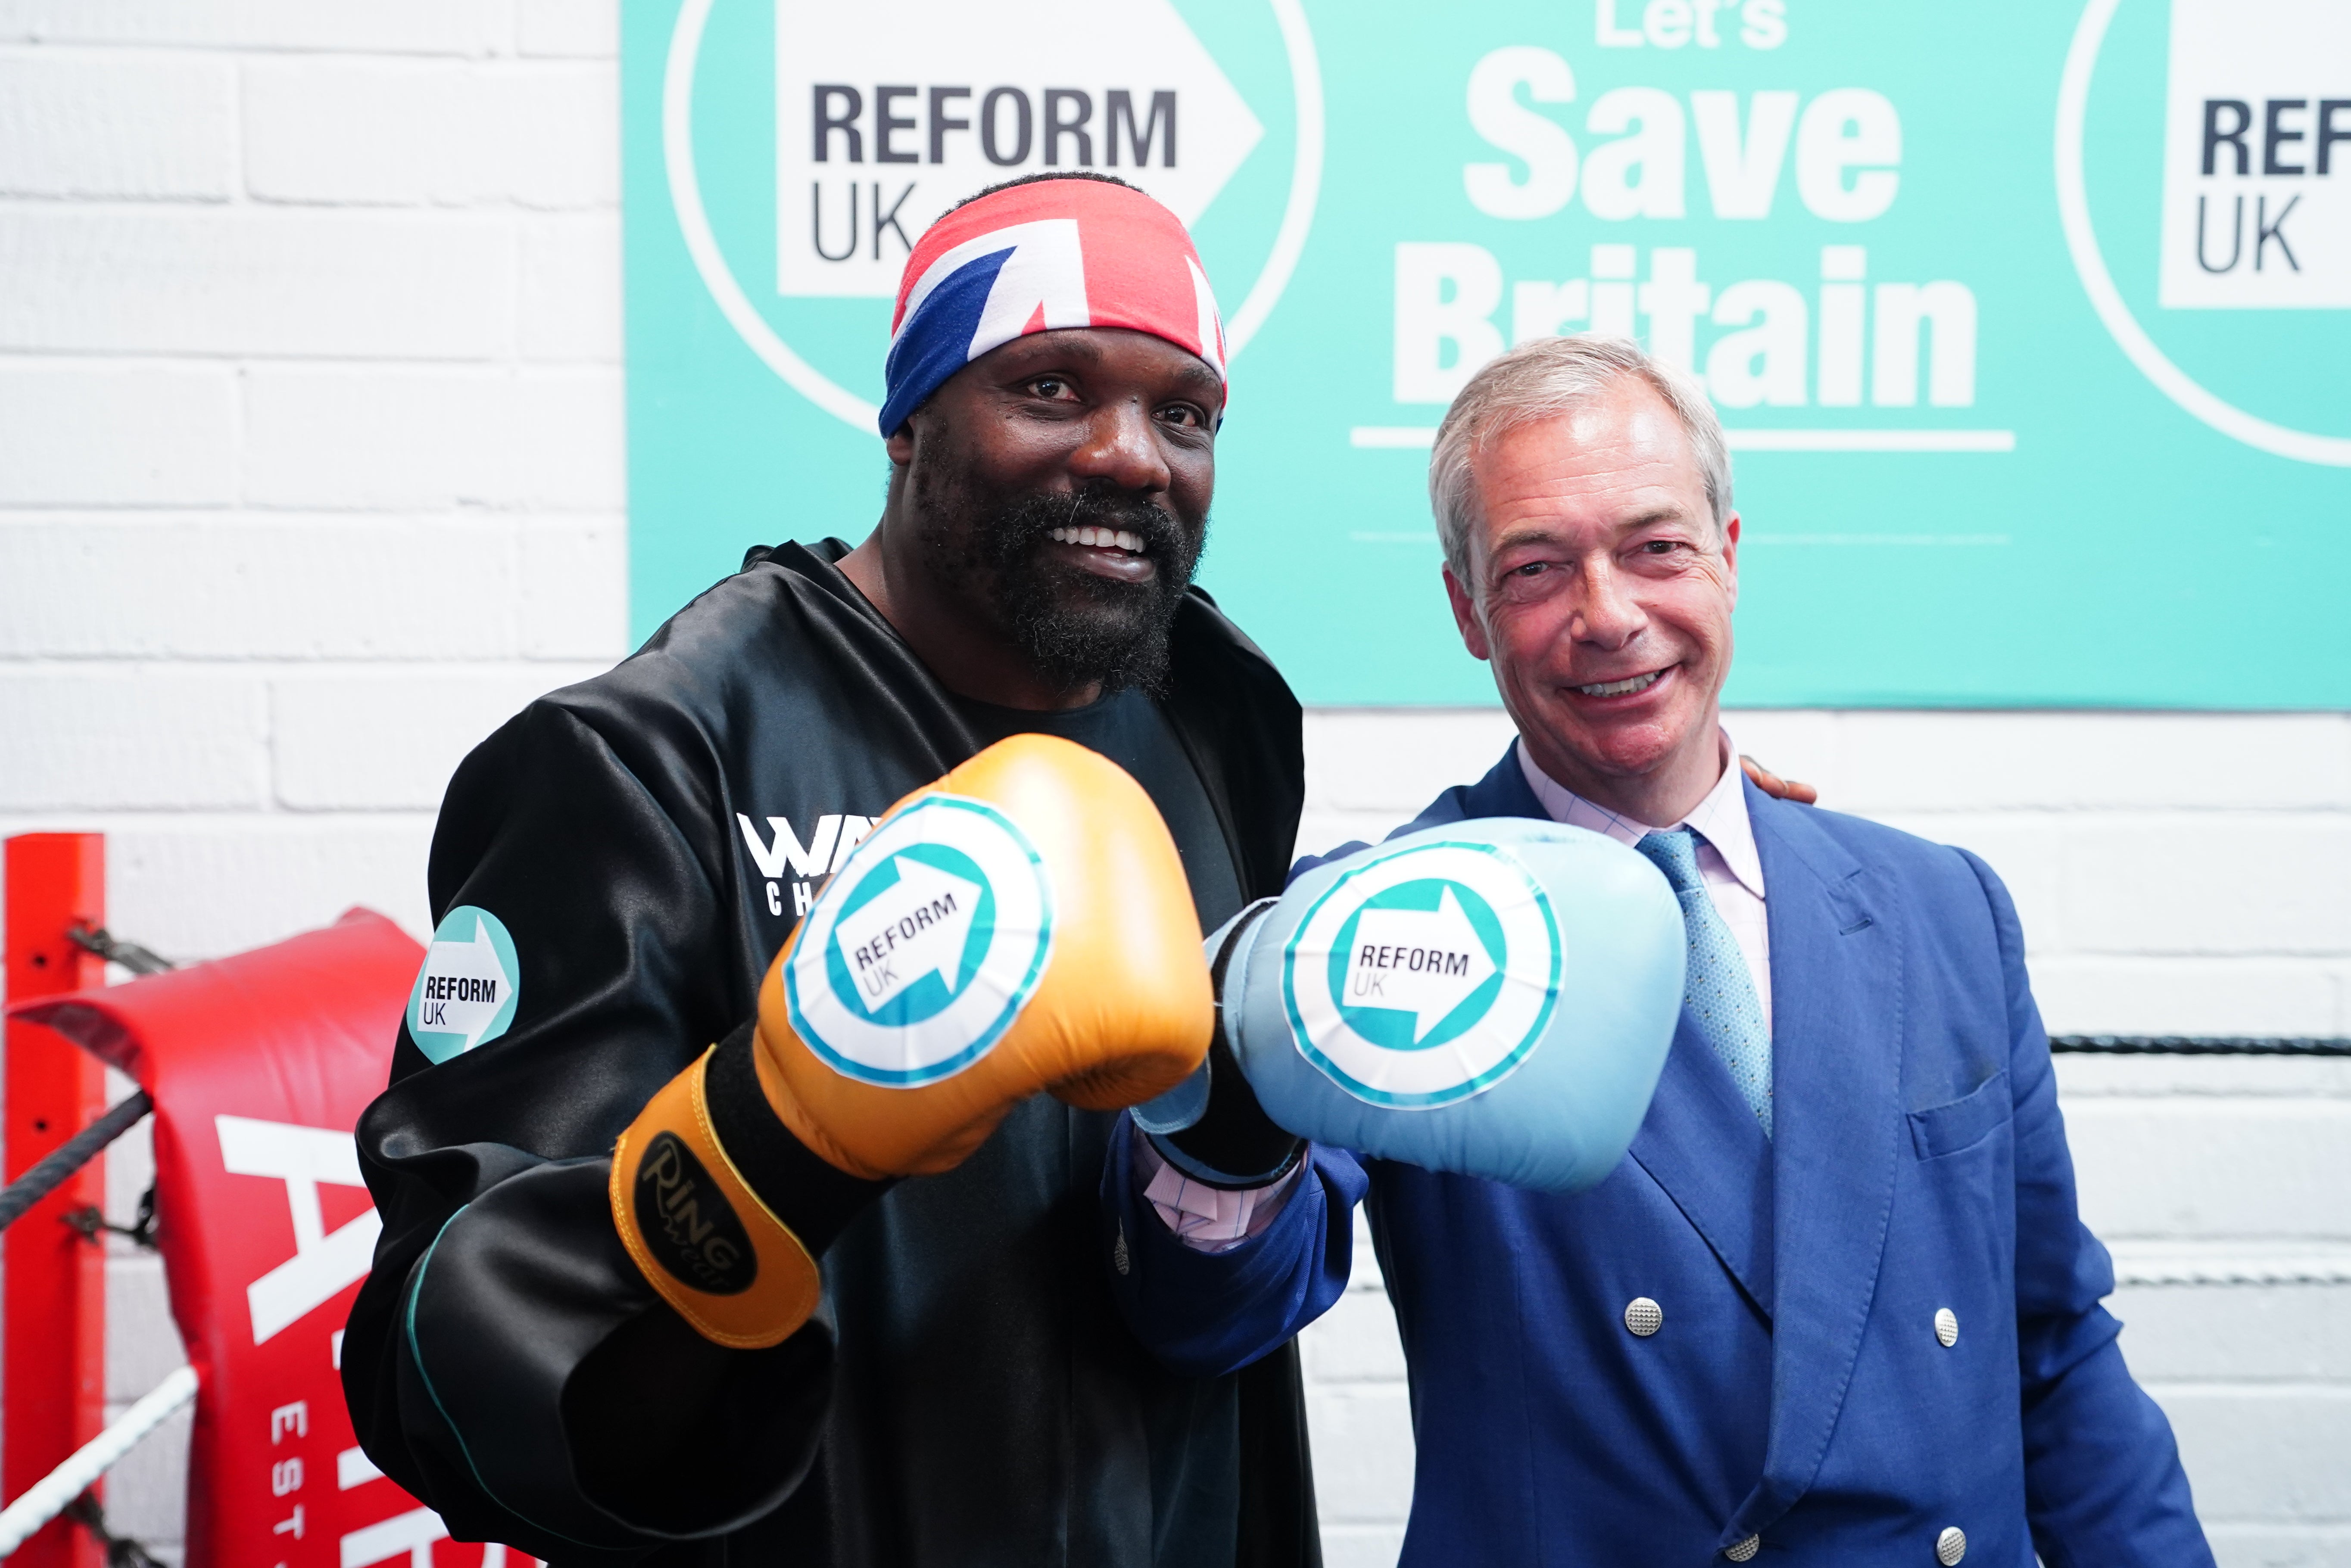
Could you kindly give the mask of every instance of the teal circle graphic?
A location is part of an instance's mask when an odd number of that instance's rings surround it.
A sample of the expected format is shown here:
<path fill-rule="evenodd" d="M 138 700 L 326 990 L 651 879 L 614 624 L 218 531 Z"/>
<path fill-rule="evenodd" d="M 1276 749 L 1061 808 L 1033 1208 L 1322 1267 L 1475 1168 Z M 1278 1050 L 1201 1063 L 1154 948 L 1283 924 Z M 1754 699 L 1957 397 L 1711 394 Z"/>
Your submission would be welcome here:
<path fill-rule="evenodd" d="M 1399 1109 L 1435 1108 L 1480 1095 L 1517 1069 L 1542 1039 L 1556 1012 L 1565 954 L 1548 894 L 1515 857 L 1498 845 L 1439 840 L 1374 857 L 1342 876 L 1315 899 L 1284 947 L 1281 977 L 1283 1006 L 1300 1054 L 1347 1093 L 1367 1103 Z"/>
<path fill-rule="evenodd" d="M 1508 943 L 1500 921 L 1490 905 L 1468 884 L 1447 878 L 1426 878 L 1393 887 L 1368 898 L 1343 921 L 1327 966 L 1332 995 L 1341 998 L 1340 1013 L 1350 1028 L 1374 1044 L 1397 1051 L 1428 1050 L 1447 1044 L 1483 1021 L 1501 990 L 1508 960 Z M 1365 912 L 1390 909 L 1435 913 L 1449 890 L 1496 971 L 1426 1034 L 1416 1041 L 1413 1014 L 1388 1007 L 1353 1005 L 1346 1001 L 1345 977 Z"/>
<path fill-rule="evenodd" d="M 405 1019 L 412 1040 L 430 1061 L 438 1065 L 503 1034 L 511 1027 L 518 1001 L 519 964 L 512 937 L 496 916 L 479 907 L 462 905 L 451 909 L 434 931 L 410 997 Z"/>
<path fill-rule="evenodd" d="M 943 981 L 935 970 L 877 1006 L 868 1006 L 852 972 L 852 955 L 844 950 L 837 932 L 825 945 L 826 975 L 838 1000 L 881 1025 L 908 1025 L 932 1019 L 954 1002 L 967 988 L 993 939 L 997 901 L 989 877 L 975 860 L 952 846 L 917 843 L 891 857 L 858 882 L 842 901 L 841 918 L 850 919 L 881 894 L 903 884 L 906 877 L 905 862 L 929 867 L 982 888 L 958 957 L 953 983 Z"/>
<path fill-rule="evenodd" d="M 1053 944 L 1053 892 L 1042 858 L 1015 824 L 987 802 L 941 794 L 926 796 L 887 819 L 860 845 L 805 919 L 782 977 L 790 1025 L 817 1057 L 846 1076 L 884 1087 L 915 1087 L 952 1076 L 983 1057 L 1009 1028 L 1040 983 Z"/>

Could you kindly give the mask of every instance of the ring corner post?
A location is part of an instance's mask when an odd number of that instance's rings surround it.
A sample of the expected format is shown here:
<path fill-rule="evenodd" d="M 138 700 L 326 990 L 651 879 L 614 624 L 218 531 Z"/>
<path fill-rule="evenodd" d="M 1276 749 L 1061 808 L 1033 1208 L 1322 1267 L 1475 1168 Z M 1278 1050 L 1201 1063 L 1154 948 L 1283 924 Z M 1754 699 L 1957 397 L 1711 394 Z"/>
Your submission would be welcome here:
<path fill-rule="evenodd" d="M 105 1164 L 95 1159 L 25 1214 L 0 1240 L 5 1282 L 0 1285 L 0 1495 L 13 1501 L 102 1429 L 105 1413 L 105 1250 L 65 1221 L 66 1214 L 105 1203 Z M 103 927 L 105 915 L 105 844 L 101 833 L 41 833 L 5 840 L 5 1001 L 15 1002 L 105 984 L 105 961 L 68 938 L 74 926 Z M 0 1170 L 11 1182 L 105 1111 L 103 1064 L 46 1027 L 13 1021 L 5 1025 L 5 1101 Z M 59 1517 L 26 1542 L 12 1557 L 12 1568 L 105 1568 L 99 1542 Z"/>

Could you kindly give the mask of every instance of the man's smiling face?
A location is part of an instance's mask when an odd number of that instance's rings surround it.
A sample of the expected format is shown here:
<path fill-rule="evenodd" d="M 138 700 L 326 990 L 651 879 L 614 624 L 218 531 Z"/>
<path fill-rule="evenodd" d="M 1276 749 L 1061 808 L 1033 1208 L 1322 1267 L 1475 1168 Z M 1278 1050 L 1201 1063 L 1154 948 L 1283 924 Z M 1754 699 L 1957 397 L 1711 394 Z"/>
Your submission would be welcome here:
<path fill-rule="evenodd" d="M 1669 405 L 1642 379 L 1627 377 L 1579 410 L 1510 431 L 1479 454 L 1472 472 L 1479 514 L 1470 522 L 1469 583 L 1446 573 L 1458 624 L 1470 652 L 1493 663 L 1499 691 L 1540 766 L 1561 784 L 1609 807 L 1670 822 L 1694 805 L 1719 774 L 1718 701 L 1730 665 L 1739 520 L 1733 514 L 1718 529 L 1689 442 Z"/>
<path fill-rule="evenodd" d="M 914 515 L 936 575 L 1057 687 L 1154 687 L 1165 670 L 1167 630 L 1200 557 L 1214 480 L 1214 429 L 1224 389 L 1201 359 L 1160 337 L 1127 329 L 1061 329 L 1020 337 L 973 362 L 940 387 L 889 444 L 893 458 L 908 464 Z"/>

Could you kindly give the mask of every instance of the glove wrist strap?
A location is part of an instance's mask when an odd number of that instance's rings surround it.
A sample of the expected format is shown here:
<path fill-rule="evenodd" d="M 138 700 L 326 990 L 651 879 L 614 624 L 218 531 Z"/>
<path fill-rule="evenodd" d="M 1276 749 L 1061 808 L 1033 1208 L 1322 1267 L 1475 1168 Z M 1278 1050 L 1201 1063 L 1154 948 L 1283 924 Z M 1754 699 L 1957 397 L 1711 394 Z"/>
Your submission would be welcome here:
<path fill-rule="evenodd" d="M 1238 1190 L 1266 1187 L 1286 1177 L 1302 1157 L 1303 1142 L 1266 1116 L 1232 1050 L 1225 1020 L 1228 971 L 1276 900 L 1266 898 L 1248 907 L 1228 924 L 1211 965 L 1211 978 L 1217 1008 L 1216 1027 L 1204 1069 L 1209 1080 L 1203 1107 L 1193 1124 L 1180 1129 L 1145 1134 L 1161 1157 L 1189 1179 L 1218 1189 Z"/>
<path fill-rule="evenodd" d="M 758 1044 L 755 1024 L 747 1022 L 713 1051 L 708 1068 L 708 1106 L 713 1129 L 741 1176 L 761 1202 L 782 1218 L 814 1254 L 821 1255 L 845 1227 L 896 1182 L 893 1179 L 867 1179 L 843 1169 L 778 1111 L 777 1101 L 786 1095 Z"/>
<path fill-rule="evenodd" d="M 733 1349 L 764 1348 L 782 1342 L 813 1314 L 820 1295 L 820 1273 L 810 1249 L 751 1190 L 711 1127 L 705 1079 L 715 1047 L 661 1089 L 615 1144 L 609 1197 L 621 1241 L 650 1285 L 705 1338 Z"/>

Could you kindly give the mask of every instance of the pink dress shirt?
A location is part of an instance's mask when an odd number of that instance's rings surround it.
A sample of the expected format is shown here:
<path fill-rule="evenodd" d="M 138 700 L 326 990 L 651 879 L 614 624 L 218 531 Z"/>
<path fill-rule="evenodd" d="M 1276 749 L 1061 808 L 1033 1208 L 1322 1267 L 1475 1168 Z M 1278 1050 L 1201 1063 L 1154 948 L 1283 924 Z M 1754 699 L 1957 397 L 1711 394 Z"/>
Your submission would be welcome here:
<path fill-rule="evenodd" d="M 1687 826 L 1703 840 L 1697 855 L 1700 876 L 1716 908 L 1738 942 L 1755 988 L 1767 1030 L 1772 1018 L 1765 888 L 1735 750 L 1727 732 L 1720 738 L 1724 771 L 1709 794 L 1681 821 L 1662 826 L 1666 831 Z M 1569 791 L 1541 771 L 1522 740 L 1517 749 L 1520 767 L 1531 789 L 1552 820 L 1598 832 L 1631 846 L 1654 828 L 1613 813 Z"/>

